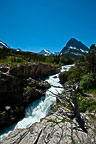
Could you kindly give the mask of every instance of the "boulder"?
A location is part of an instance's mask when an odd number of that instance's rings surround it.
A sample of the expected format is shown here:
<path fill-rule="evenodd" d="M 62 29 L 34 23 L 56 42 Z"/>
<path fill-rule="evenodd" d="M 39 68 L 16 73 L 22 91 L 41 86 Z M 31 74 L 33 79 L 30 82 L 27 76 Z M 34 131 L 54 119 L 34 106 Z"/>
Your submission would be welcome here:
<path fill-rule="evenodd" d="M 52 77 L 55 78 L 57 78 L 57 76 Z"/>
<path fill-rule="evenodd" d="M 33 79 L 31 77 L 27 79 L 27 86 L 31 87 L 35 87 L 37 89 L 45 90 L 49 88 L 50 86 L 50 85 L 47 81 L 39 80 L 41 81 Z"/>

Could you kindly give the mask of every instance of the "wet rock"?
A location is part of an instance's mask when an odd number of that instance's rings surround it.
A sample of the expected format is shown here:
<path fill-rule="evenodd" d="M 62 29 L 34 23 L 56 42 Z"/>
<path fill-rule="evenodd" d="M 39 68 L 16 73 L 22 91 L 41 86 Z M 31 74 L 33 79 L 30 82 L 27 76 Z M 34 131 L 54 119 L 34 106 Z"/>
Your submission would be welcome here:
<path fill-rule="evenodd" d="M 50 84 L 46 81 L 40 80 L 40 81 L 33 79 L 31 77 L 27 79 L 27 85 L 30 87 L 35 87 L 37 89 L 45 90 L 49 88 L 50 86 Z"/>
<path fill-rule="evenodd" d="M 57 78 L 57 76 L 52 77 L 55 78 Z"/>

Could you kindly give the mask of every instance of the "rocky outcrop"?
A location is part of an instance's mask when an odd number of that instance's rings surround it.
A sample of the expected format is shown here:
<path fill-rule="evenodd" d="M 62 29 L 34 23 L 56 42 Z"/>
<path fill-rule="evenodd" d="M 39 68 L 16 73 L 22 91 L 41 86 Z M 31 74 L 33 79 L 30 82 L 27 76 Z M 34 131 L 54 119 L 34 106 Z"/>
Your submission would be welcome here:
<path fill-rule="evenodd" d="M 38 99 L 43 96 L 44 96 L 46 91 L 50 86 L 51 85 L 47 82 L 42 80 L 41 81 L 35 80 L 30 77 L 30 79 L 29 77 L 26 81 L 26 87 L 24 89 L 23 93 L 24 101 L 23 99 L 24 103 L 24 104 L 29 103 L 31 100 L 31 102 Z"/>
<path fill-rule="evenodd" d="M 29 78 L 30 77 L 34 79 L 43 79 L 44 77 L 52 75 L 58 72 L 59 72 L 59 68 L 56 66 L 49 65 L 45 64 L 40 64 L 42 63 L 37 64 L 33 63 L 34 64 L 22 65 L 18 65 L 15 67 L 11 68 L 9 72 L 10 74 L 15 76 L 18 77 Z"/>
<path fill-rule="evenodd" d="M 51 144 L 73 144 L 77 143 L 84 144 L 95 144 L 96 142 L 96 125 L 95 121 L 96 119 L 96 115 L 93 114 L 95 113 L 90 114 L 86 113 L 87 114 L 83 114 L 83 118 L 84 116 L 86 120 L 86 125 L 87 133 L 84 132 L 78 125 L 75 120 L 71 120 L 65 115 L 68 113 L 70 113 L 70 111 L 63 107 L 61 107 L 52 115 L 48 116 L 45 118 L 40 121 L 42 122 L 32 124 L 32 126 L 28 128 L 24 129 L 18 129 L 10 133 L 7 138 L 6 138 L 0 143 L 3 144 L 9 144 L 7 143 L 14 144 Z"/>
<path fill-rule="evenodd" d="M 11 64 L 0 64 L 0 73 L 9 73 L 10 65 Z"/>
<path fill-rule="evenodd" d="M 0 128 L 4 127 L 8 125 L 10 125 L 15 122 L 20 118 L 24 116 L 24 111 L 27 105 L 35 100 L 36 100 L 45 95 L 46 89 L 47 89 L 51 86 L 48 83 L 41 80 L 42 81 L 38 81 L 31 78 L 26 79 L 22 79 L 11 75 L 5 74 L 0 74 Z"/>
<path fill-rule="evenodd" d="M 57 72 L 59 68 L 52 66 L 40 64 L 30 64 L 28 65 L 19 65 L 16 67 L 10 69 L 10 67 L 9 66 L 8 71 L 4 69 L 3 71 L 2 67 L 3 69 L 3 66 L 1 67 L 0 72 L 0 128 L 2 128 L 12 124 L 17 121 L 22 117 L 24 116 L 24 112 L 27 105 L 32 102 L 36 100 L 45 95 L 46 90 L 51 86 L 46 82 L 40 79 L 42 79 L 46 77 L 44 76 L 48 76 Z"/>
<path fill-rule="evenodd" d="M 12 124 L 12 123 L 22 116 L 22 112 L 24 115 L 24 107 L 22 105 L 22 99 L 23 87 L 24 85 L 23 80 L 17 78 L 13 76 L 6 74 L 0 74 L 0 128 L 4 127 L 4 126 Z"/>
<path fill-rule="evenodd" d="M 86 56 L 88 54 L 88 50 L 89 50 L 87 46 L 86 46 L 81 42 L 73 38 L 71 38 L 67 43 L 65 47 L 61 50 L 60 55 L 67 56 L 73 58 L 77 58 L 81 56 Z"/>

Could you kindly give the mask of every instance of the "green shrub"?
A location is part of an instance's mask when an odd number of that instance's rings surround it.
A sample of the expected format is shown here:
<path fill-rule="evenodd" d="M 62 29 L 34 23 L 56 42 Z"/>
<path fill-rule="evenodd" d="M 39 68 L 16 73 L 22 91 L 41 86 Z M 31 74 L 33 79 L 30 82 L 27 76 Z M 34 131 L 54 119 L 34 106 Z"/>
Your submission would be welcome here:
<path fill-rule="evenodd" d="M 59 74 L 60 83 L 63 84 L 67 81 L 68 76 L 68 72 L 66 71 Z"/>
<path fill-rule="evenodd" d="M 70 68 L 69 72 L 70 76 L 69 74 L 68 79 L 70 81 L 78 82 L 82 79 L 81 78 L 84 74 L 84 68 L 81 66 L 77 65 L 74 67 Z"/>
<path fill-rule="evenodd" d="M 95 105 L 93 105 L 89 107 L 88 106 L 88 111 L 91 112 L 91 111 L 96 110 L 96 102 Z"/>
<path fill-rule="evenodd" d="M 94 110 L 96 110 L 96 100 L 89 99 L 84 97 L 79 93 L 77 94 L 79 107 L 80 112 L 86 112 L 88 110 L 90 112 Z"/>
<path fill-rule="evenodd" d="M 88 89 L 86 92 L 86 93 L 91 94 L 93 94 L 94 97 L 96 97 L 96 89 Z"/>
<path fill-rule="evenodd" d="M 94 82 L 93 73 L 89 73 L 85 75 L 84 75 L 81 80 L 80 83 L 80 89 L 85 90 L 87 90 L 94 87 Z"/>

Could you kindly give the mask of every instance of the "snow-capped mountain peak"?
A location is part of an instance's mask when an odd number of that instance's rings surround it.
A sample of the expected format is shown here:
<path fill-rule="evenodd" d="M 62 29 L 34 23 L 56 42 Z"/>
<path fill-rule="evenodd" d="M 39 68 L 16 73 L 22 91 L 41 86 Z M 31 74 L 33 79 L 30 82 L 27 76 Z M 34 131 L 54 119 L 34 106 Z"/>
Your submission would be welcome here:
<path fill-rule="evenodd" d="M 44 49 L 38 54 L 46 55 L 44 56 L 48 56 L 52 53 L 48 50 Z"/>
<path fill-rule="evenodd" d="M 44 49 L 43 51 L 46 53 L 50 54 L 52 53 L 48 50 Z"/>
<path fill-rule="evenodd" d="M 4 42 L 0 41 L 0 48 L 6 48 L 10 49 L 10 47 L 6 44 Z"/>
<path fill-rule="evenodd" d="M 59 52 L 51 52 L 48 50 L 44 49 L 38 54 L 41 54 L 47 56 L 54 56 L 59 55 Z"/>
<path fill-rule="evenodd" d="M 72 57 L 76 57 L 80 56 L 84 55 L 82 56 L 87 55 L 88 51 L 89 50 L 87 46 L 86 46 L 81 42 L 73 38 L 69 40 L 64 48 L 61 50 L 60 55 L 68 56 Z"/>

